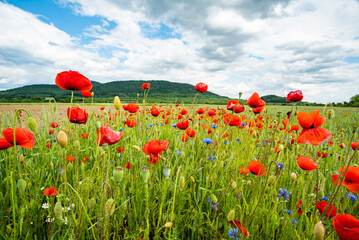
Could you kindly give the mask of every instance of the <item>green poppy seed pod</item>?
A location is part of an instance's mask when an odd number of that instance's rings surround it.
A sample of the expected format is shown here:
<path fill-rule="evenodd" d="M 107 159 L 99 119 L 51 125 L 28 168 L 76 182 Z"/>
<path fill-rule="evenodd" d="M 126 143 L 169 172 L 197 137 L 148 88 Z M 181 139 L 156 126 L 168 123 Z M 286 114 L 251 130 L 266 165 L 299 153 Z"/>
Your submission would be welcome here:
<path fill-rule="evenodd" d="M 142 179 L 145 183 L 147 183 L 150 176 L 149 168 L 147 166 L 143 166 L 145 167 L 142 167 L 140 175 Z"/>
<path fill-rule="evenodd" d="M 171 170 L 169 166 L 167 166 L 167 165 L 163 167 L 163 174 L 167 180 L 169 178 Z"/>
<path fill-rule="evenodd" d="M 314 229 L 314 239 L 317 240 L 324 240 L 325 230 L 324 226 L 320 220 L 315 226 Z"/>
<path fill-rule="evenodd" d="M 211 198 L 212 202 L 217 203 L 218 201 L 217 197 L 213 194 L 212 193 Z"/>
<path fill-rule="evenodd" d="M 56 219 L 61 221 L 62 219 L 62 205 L 60 201 L 59 201 L 55 204 L 54 211 Z"/>
<path fill-rule="evenodd" d="M 53 107 L 53 112 L 56 112 L 56 106 Z"/>
<path fill-rule="evenodd" d="M 89 209 L 93 209 L 95 207 L 96 203 L 96 199 L 95 198 L 91 198 L 88 203 L 88 207 Z"/>
<path fill-rule="evenodd" d="M 241 99 L 242 93 L 243 92 L 239 92 L 239 101 Z"/>
<path fill-rule="evenodd" d="M 270 186 L 275 183 L 276 179 L 276 176 L 272 175 L 268 178 L 268 185 Z"/>
<path fill-rule="evenodd" d="M 335 113 L 333 109 L 328 110 L 328 114 L 327 112 L 328 116 L 328 119 L 332 119 L 335 115 Z"/>
<path fill-rule="evenodd" d="M 81 187 L 83 192 L 87 192 L 89 188 L 89 184 L 87 182 L 86 180 L 86 182 L 82 182 Z"/>
<path fill-rule="evenodd" d="M 295 181 L 297 178 L 296 172 L 295 174 L 294 172 L 290 174 L 290 179 L 293 181 Z"/>
<path fill-rule="evenodd" d="M 74 142 L 74 146 L 77 150 L 78 149 L 80 148 L 80 144 L 79 140 L 75 140 Z"/>
<path fill-rule="evenodd" d="M 67 165 L 67 172 L 72 172 L 73 168 L 73 166 L 72 162 L 69 162 Z"/>
<path fill-rule="evenodd" d="M 100 121 L 96 121 L 95 123 L 95 127 L 98 129 L 102 128 L 101 127 L 101 122 Z"/>
<path fill-rule="evenodd" d="M 107 152 L 108 150 L 108 143 L 103 143 L 102 147 L 103 151 Z"/>
<path fill-rule="evenodd" d="M 114 199 L 110 198 L 110 200 L 109 198 L 105 204 L 105 211 L 106 215 L 107 215 L 111 216 L 114 212 L 115 210 L 116 204 Z"/>
<path fill-rule="evenodd" d="M 323 191 L 319 191 L 318 196 L 319 199 L 322 199 L 324 196 L 324 192 Z"/>
<path fill-rule="evenodd" d="M 246 183 L 247 186 L 251 186 L 252 183 L 251 180 L 248 180 Z"/>
<path fill-rule="evenodd" d="M 185 179 L 182 175 L 179 180 L 179 187 L 182 192 L 185 187 Z"/>
<path fill-rule="evenodd" d="M 236 189 L 237 188 L 237 184 L 236 181 L 232 181 L 232 183 L 230 184 L 233 189 Z"/>
<path fill-rule="evenodd" d="M 19 161 L 22 165 L 25 161 L 25 159 L 23 155 L 21 154 L 19 158 Z"/>
<path fill-rule="evenodd" d="M 121 102 L 119 97 L 117 96 L 115 96 L 114 99 L 114 105 L 116 109 L 116 110 L 120 110 L 121 106 Z"/>
<path fill-rule="evenodd" d="M 29 117 L 27 120 L 27 125 L 29 129 L 33 132 L 36 132 L 37 128 L 37 124 L 36 120 L 32 117 Z"/>
<path fill-rule="evenodd" d="M 60 131 L 57 136 L 57 141 L 60 145 L 60 146 L 64 148 L 67 147 L 68 142 L 68 138 L 66 133 L 64 131 Z"/>
<path fill-rule="evenodd" d="M 141 151 L 141 148 L 139 146 L 133 145 L 132 148 L 138 151 Z"/>
<path fill-rule="evenodd" d="M 227 216 L 228 223 L 229 222 L 230 222 L 234 220 L 235 218 L 235 210 L 231 209 L 233 210 L 230 210 Z"/>
<path fill-rule="evenodd" d="M 19 179 L 17 183 L 17 187 L 20 195 L 23 196 L 24 193 L 27 185 L 26 181 L 23 179 Z"/>
<path fill-rule="evenodd" d="M 115 167 L 113 171 L 113 179 L 116 184 L 120 184 L 122 182 L 123 176 L 123 168 L 118 166 L 119 167 Z"/>
<path fill-rule="evenodd" d="M 54 167 L 54 163 L 51 161 L 50 160 L 49 167 L 51 169 L 55 168 Z"/>

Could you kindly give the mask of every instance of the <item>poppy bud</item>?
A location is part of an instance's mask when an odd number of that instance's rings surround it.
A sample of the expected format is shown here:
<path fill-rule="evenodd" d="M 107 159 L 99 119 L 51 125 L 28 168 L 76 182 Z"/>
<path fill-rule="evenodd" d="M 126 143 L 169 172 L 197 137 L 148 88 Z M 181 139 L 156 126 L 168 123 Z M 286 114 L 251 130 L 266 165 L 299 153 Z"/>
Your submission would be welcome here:
<path fill-rule="evenodd" d="M 86 182 L 82 182 L 81 186 L 83 187 L 81 188 L 83 192 L 88 192 L 89 188 L 89 184 Z"/>
<path fill-rule="evenodd" d="M 150 176 L 149 168 L 147 166 L 143 166 L 145 167 L 142 167 L 140 175 L 141 175 L 142 180 L 146 183 L 147 183 Z"/>
<path fill-rule="evenodd" d="M 101 128 L 101 122 L 100 121 L 96 121 L 95 124 L 96 128 L 99 129 Z"/>
<path fill-rule="evenodd" d="M 194 184 L 195 182 L 195 180 L 193 176 L 191 176 L 190 179 Z"/>
<path fill-rule="evenodd" d="M 218 201 L 217 197 L 213 194 L 212 193 L 211 198 L 212 202 L 217 203 Z"/>
<path fill-rule="evenodd" d="M 113 171 L 113 179 L 116 184 L 122 183 L 121 182 L 123 178 L 123 168 L 121 167 L 115 167 Z"/>
<path fill-rule="evenodd" d="M 58 142 L 60 145 L 60 146 L 65 148 L 66 147 L 67 147 L 68 142 L 68 138 L 66 133 L 64 131 L 60 131 L 58 134 L 57 138 Z"/>
<path fill-rule="evenodd" d="M 61 222 L 62 218 L 62 205 L 60 201 L 58 201 L 55 205 L 54 210 L 56 219 L 60 220 Z"/>
<path fill-rule="evenodd" d="M 164 166 L 163 169 L 163 173 L 166 178 L 167 179 L 168 179 L 170 174 L 171 170 L 169 166 Z"/>
<path fill-rule="evenodd" d="M 25 180 L 23 179 L 19 179 L 17 183 L 17 187 L 19 192 L 21 196 L 24 194 L 27 184 Z"/>
<path fill-rule="evenodd" d="M 36 132 L 37 128 L 37 124 L 36 120 L 32 117 L 29 117 L 27 121 L 27 125 L 29 129 L 33 132 Z"/>
<path fill-rule="evenodd" d="M 232 181 L 232 183 L 230 184 L 233 189 L 236 189 L 237 185 L 236 181 Z"/>
<path fill-rule="evenodd" d="M 72 162 L 69 162 L 67 165 L 67 172 L 72 172 L 73 168 L 73 166 Z"/>
<path fill-rule="evenodd" d="M 141 151 L 141 148 L 139 146 L 134 145 L 132 146 L 133 148 L 134 149 L 138 151 Z"/>
<path fill-rule="evenodd" d="M 172 222 L 168 222 L 163 226 L 166 228 L 170 228 L 174 225 L 173 224 Z"/>
<path fill-rule="evenodd" d="M 232 222 L 235 218 L 235 210 L 231 209 L 233 210 L 230 210 L 227 216 L 227 218 L 228 222 Z"/>
<path fill-rule="evenodd" d="M 268 178 L 268 185 L 271 186 L 276 180 L 276 176 L 272 175 Z"/>
<path fill-rule="evenodd" d="M 320 220 L 315 226 L 314 229 L 314 240 L 324 240 L 325 230 L 324 226 Z"/>
<path fill-rule="evenodd" d="M 296 173 L 292 172 L 294 173 L 291 173 L 290 178 L 292 181 L 295 181 L 297 177 Z"/>
<path fill-rule="evenodd" d="M 343 142 L 342 145 L 341 143 L 339 147 L 343 149 L 344 147 L 345 149 L 345 144 Z"/>
<path fill-rule="evenodd" d="M 319 191 L 318 196 L 319 199 L 322 199 L 324 196 L 324 192 L 323 191 Z"/>
<path fill-rule="evenodd" d="M 10 224 L 8 226 L 7 224 L 6 230 L 6 234 L 9 235 L 10 235 L 13 229 L 12 228 Z"/>
<path fill-rule="evenodd" d="M 179 180 L 179 187 L 181 191 L 185 188 L 185 180 L 183 176 L 181 176 Z"/>
<path fill-rule="evenodd" d="M 56 112 L 56 106 L 53 107 L 53 112 Z"/>
<path fill-rule="evenodd" d="M 50 169 L 53 169 L 54 165 L 52 161 L 50 161 L 49 166 Z"/>
<path fill-rule="evenodd" d="M 328 110 L 328 114 L 327 112 L 328 116 L 328 119 L 332 119 L 333 118 L 335 114 L 333 109 Z"/>
<path fill-rule="evenodd" d="M 251 186 L 251 182 L 252 184 L 251 180 L 248 180 L 246 184 L 247 186 Z"/>
<path fill-rule="evenodd" d="M 105 204 L 105 211 L 106 215 L 107 215 L 111 216 L 114 212 L 115 210 L 116 204 L 114 200 L 115 199 L 109 198 Z"/>
<path fill-rule="evenodd" d="M 282 145 L 281 143 L 278 147 L 278 151 L 283 151 L 284 149 L 283 143 Z"/>
<path fill-rule="evenodd" d="M 121 102 L 119 97 L 117 96 L 115 96 L 114 101 L 114 105 L 116 109 L 116 110 L 120 110 L 121 106 Z"/>
<path fill-rule="evenodd" d="M 19 161 L 22 165 L 25 161 L 25 159 L 23 155 L 21 154 L 19 158 Z"/>
<path fill-rule="evenodd" d="M 96 199 L 95 198 L 91 198 L 88 203 L 88 207 L 89 209 L 93 209 L 95 207 L 96 203 Z"/>
<path fill-rule="evenodd" d="M 80 148 L 80 144 L 79 140 L 75 140 L 74 143 L 75 148 L 78 149 Z"/>

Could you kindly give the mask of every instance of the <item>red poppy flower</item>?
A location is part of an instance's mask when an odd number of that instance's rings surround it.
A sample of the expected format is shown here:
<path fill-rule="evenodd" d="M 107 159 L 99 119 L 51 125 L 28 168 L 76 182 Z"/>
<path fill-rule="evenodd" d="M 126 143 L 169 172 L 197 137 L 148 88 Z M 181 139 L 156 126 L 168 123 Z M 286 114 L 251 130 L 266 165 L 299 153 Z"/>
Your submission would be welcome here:
<path fill-rule="evenodd" d="M 88 91 L 83 91 L 82 94 L 83 97 L 88 98 L 92 96 L 92 93 Z"/>
<path fill-rule="evenodd" d="M 305 156 L 301 156 L 297 158 L 297 162 L 300 168 L 307 171 L 312 171 L 318 168 L 318 164 L 313 160 L 309 157 Z"/>
<path fill-rule="evenodd" d="M 188 114 L 188 111 L 185 109 L 181 109 L 180 113 L 178 114 L 184 115 Z"/>
<path fill-rule="evenodd" d="M 294 126 L 291 126 L 291 128 L 289 132 L 298 131 L 300 130 L 300 126 L 296 125 L 292 125 Z"/>
<path fill-rule="evenodd" d="M 236 115 L 232 115 L 229 120 L 229 125 L 232 126 L 237 126 L 241 124 L 241 118 Z"/>
<path fill-rule="evenodd" d="M 155 117 L 157 117 L 160 113 L 160 112 L 156 107 L 152 107 L 151 110 L 151 115 Z"/>
<path fill-rule="evenodd" d="M 184 120 L 182 121 L 177 123 L 176 126 L 178 128 L 182 130 L 183 130 L 187 129 L 189 125 L 189 121 L 188 120 Z"/>
<path fill-rule="evenodd" d="M 144 83 L 141 87 L 141 89 L 149 89 L 151 84 L 149 83 Z"/>
<path fill-rule="evenodd" d="M 257 114 L 261 113 L 264 109 L 264 107 L 257 107 L 252 109 L 253 111 L 253 113 Z"/>
<path fill-rule="evenodd" d="M 53 128 L 57 128 L 58 126 L 59 125 L 55 122 L 51 122 L 51 127 Z"/>
<path fill-rule="evenodd" d="M 74 161 L 75 159 L 75 157 L 73 156 L 67 156 L 67 161 L 70 162 Z"/>
<path fill-rule="evenodd" d="M 157 163 L 158 161 L 158 156 L 161 156 L 161 153 L 163 150 L 167 150 L 169 145 L 169 141 L 168 140 L 164 140 L 161 142 L 160 142 L 157 140 L 152 140 L 150 141 L 144 145 L 143 150 L 144 153 L 151 156 L 150 157 L 149 164 L 152 163 Z"/>
<path fill-rule="evenodd" d="M 227 103 L 227 110 L 234 110 L 235 105 L 239 103 L 237 100 L 229 100 Z"/>
<path fill-rule="evenodd" d="M 296 90 L 298 91 L 292 91 L 288 93 L 287 98 L 287 102 L 295 102 L 302 101 L 303 97 L 303 95 L 301 90 Z"/>
<path fill-rule="evenodd" d="M 14 146 L 10 143 L 4 138 L 0 138 L 0 150 L 6 149 L 12 147 Z"/>
<path fill-rule="evenodd" d="M 56 85 L 62 89 L 67 90 L 71 90 L 83 92 L 85 91 L 89 92 L 92 88 L 92 84 L 90 80 L 81 74 L 76 71 L 70 71 L 72 70 L 68 71 L 65 71 L 57 74 L 55 81 Z"/>
<path fill-rule="evenodd" d="M 130 162 L 127 162 L 126 167 L 126 169 L 131 169 L 132 166 Z"/>
<path fill-rule="evenodd" d="M 126 125 L 131 128 L 137 126 L 138 124 L 138 122 L 136 120 L 132 119 L 127 119 L 126 121 Z"/>
<path fill-rule="evenodd" d="M 207 86 L 205 83 L 199 82 L 201 83 L 197 83 L 195 87 L 195 90 L 202 93 L 206 92 L 208 88 L 208 84 Z"/>
<path fill-rule="evenodd" d="M 190 128 L 188 128 L 186 129 L 186 133 L 189 137 L 193 138 L 194 137 L 196 133 L 194 129 Z"/>
<path fill-rule="evenodd" d="M 46 146 L 47 148 L 51 148 L 52 144 L 51 143 L 47 143 Z"/>
<path fill-rule="evenodd" d="M 266 104 L 266 102 L 259 97 L 258 93 L 255 92 L 248 100 L 247 98 L 247 103 L 249 107 L 253 108 L 264 107 Z"/>
<path fill-rule="evenodd" d="M 338 214 L 333 220 L 333 224 L 334 228 L 338 235 L 341 240 L 350 240 L 359 239 L 359 220 L 357 219 L 353 216 L 349 214 Z"/>
<path fill-rule="evenodd" d="M 332 218 L 337 215 L 337 210 L 336 208 L 332 203 L 328 209 L 327 207 L 327 210 L 325 214 L 327 216 L 330 218 Z M 324 211 L 328 203 L 327 201 L 321 201 L 316 204 L 316 208 L 318 209 L 321 214 L 323 214 Z"/>
<path fill-rule="evenodd" d="M 298 200 L 300 201 L 296 204 L 296 208 L 299 215 L 302 216 L 302 212 L 301 208 L 302 204 L 302 200 Z"/>
<path fill-rule="evenodd" d="M 266 174 L 266 170 L 264 166 L 264 165 L 257 161 L 251 161 L 248 166 L 249 171 L 255 175 L 261 176 Z"/>
<path fill-rule="evenodd" d="M 125 151 L 125 148 L 121 147 L 118 147 L 117 150 L 118 152 L 122 152 Z"/>
<path fill-rule="evenodd" d="M 45 189 L 43 193 L 44 195 L 49 196 L 53 196 L 58 194 L 58 191 L 55 191 L 55 185 L 54 187 L 48 188 Z"/>
<path fill-rule="evenodd" d="M 26 149 L 30 149 L 33 148 L 36 143 L 34 139 L 34 134 L 33 134 L 27 130 L 22 128 L 17 128 L 16 127 L 15 132 L 16 145 L 18 145 Z M 14 133 L 13 128 L 7 128 L 2 131 L 2 133 L 5 139 L 10 145 L 14 145 Z M 8 143 L 7 146 L 3 141 L 3 145 L 8 147 Z"/>
<path fill-rule="evenodd" d="M 239 169 L 240 174 L 245 175 L 247 175 L 249 173 L 249 169 L 247 167 L 243 167 Z"/>
<path fill-rule="evenodd" d="M 351 144 L 351 148 L 354 150 L 359 150 L 358 145 L 359 142 L 354 142 Z"/>
<path fill-rule="evenodd" d="M 97 143 L 101 146 L 105 143 L 107 143 L 109 145 L 114 144 L 121 140 L 121 138 L 125 135 L 121 132 L 117 132 L 112 130 L 110 127 L 106 126 L 101 126 L 100 130 L 97 129 Z"/>
<path fill-rule="evenodd" d="M 182 138 L 182 142 L 187 142 L 189 138 L 189 136 L 185 133 L 183 133 Z"/>
<path fill-rule="evenodd" d="M 71 123 L 84 124 L 86 124 L 88 117 L 88 113 L 86 113 L 86 110 L 84 110 L 78 107 L 71 107 L 71 118 L 70 115 L 70 108 L 68 108 L 67 113 L 67 115 Z"/>
<path fill-rule="evenodd" d="M 131 113 L 135 113 L 139 110 L 139 106 L 135 104 L 131 103 L 127 105 L 123 105 L 124 110 L 125 110 Z"/>
<path fill-rule="evenodd" d="M 86 156 L 80 161 L 84 163 L 87 162 L 88 158 L 88 156 Z"/>
<path fill-rule="evenodd" d="M 326 120 L 325 117 L 320 117 L 320 113 L 319 110 L 315 110 L 317 111 L 314 111 L 309 114 L 305 112 L 299 112 L 297 116 L 299 123 L 302 127 L 303 129 L 298 138 L 297 139 L 297 143 L 316 145 L 320 144 L 330 139 L 332 136 L 328 129 L 320 128 L 319 127 L 324 124 Z"/>
<path fill-rule="evenodd" d="M 202 114 L 206 111 L 202 108 L 199 108 L 196 112 L 196 113 L 201 114 Z"/>
<path fill-rule="evenodd" d="M 82 139 L 87 139 L 89 134 L 87 133 L 82 133 L 81 136 Z"/>
<path fill-rule="evenodd" d="M 248 232 L 247 231 L 241 224 L 240 220 L 233 220 L 228 222 L 230 223 L 230 224 L 234 226 L 237 226 L 239 230 L 243 233 L 244 236 L 248 236 Z"/>
<path fill-rule="evenodd" d="M 351 166 L 349 166 L 347 172 L 346 170 L 347 168 L 346 167 L 342 168 L 339 169 L 340 174 L 344 176 L 345 170 L 346 172 L 344 179 L 341 184 L 342 186 L 346 186 L 347 190 L 353 193 L 359 193 L 359 167 Z M 339 179 L 339 175 L 332 175 L 332 180 L 335 185 L 339 184 L 340 183 Z"/>

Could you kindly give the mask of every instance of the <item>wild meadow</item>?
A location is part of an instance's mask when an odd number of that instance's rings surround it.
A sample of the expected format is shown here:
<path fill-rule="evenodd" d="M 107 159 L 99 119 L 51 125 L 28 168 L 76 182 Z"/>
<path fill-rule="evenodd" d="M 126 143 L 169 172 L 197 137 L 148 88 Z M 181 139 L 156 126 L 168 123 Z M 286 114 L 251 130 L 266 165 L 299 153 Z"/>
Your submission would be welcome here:
<path fill-rule="evenodd" d="M 143 100 L 121 105 L 120 96 L 114 96 L 114 102 L 100 106 L 94 104 L 86 111 L 83 104 L 68 102 L 68 112 L 58 112 L 55 99 L 49 99 L 49 103 L 37 118 L 25 108 L 1 113 L 0 164 L 0 238 L 5 239 L 348 239 L 352 240 L 359 239 L 359 219 L 358 198 L 359 186 L 358 141 L 359 108 L 334 108 L 329 104 L 324 107 L 297 107 L 296 102 L 303 100 L 303 93 L 299 91 L 289 93 L 287 99 L 291 106 L 268 106 L 255 92 L 247 101 L 248 106 L 240 104 L 239 98 L 229 101 L 227 106 L 196 105 L 196 98 L 191 105 L 185 105 L 180 102 L 167 105 L 147 105 L 147 99 L 151 97 L 150 85 L 143 84 Z M 91 82 L 76 71 L 58 73 L 55 83 L 71 95 L 75 91 L 80 91 L 88 103 L 96 101 L 96 93 L 91 93 Z M 207 84 L 199 83 L 195 87 L 199 95 L 207 90 Z"/>

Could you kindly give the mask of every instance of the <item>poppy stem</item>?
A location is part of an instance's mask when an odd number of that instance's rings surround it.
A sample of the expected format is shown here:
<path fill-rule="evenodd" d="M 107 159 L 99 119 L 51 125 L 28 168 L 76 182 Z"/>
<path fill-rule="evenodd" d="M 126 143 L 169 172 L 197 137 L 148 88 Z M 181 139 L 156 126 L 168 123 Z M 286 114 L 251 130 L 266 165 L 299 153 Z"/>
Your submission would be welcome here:
<path fill-rule="evenodd" d="M 192 105 L 194 105 L 196 98 L 199 93 L 200 92 L 197 92 L 194 98 Z"/>

